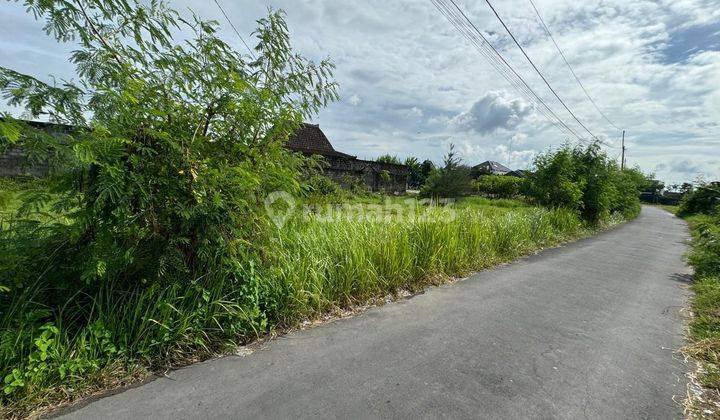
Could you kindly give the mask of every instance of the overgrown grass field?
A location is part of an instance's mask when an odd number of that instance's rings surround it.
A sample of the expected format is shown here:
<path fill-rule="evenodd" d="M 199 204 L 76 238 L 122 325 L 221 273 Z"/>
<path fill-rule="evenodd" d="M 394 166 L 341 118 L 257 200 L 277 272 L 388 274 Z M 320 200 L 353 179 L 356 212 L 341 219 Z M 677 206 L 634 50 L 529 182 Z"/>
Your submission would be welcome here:
<path fill-rule="evenodd" d="M 4 377 L 3 415 L 27 415 L 36 408 L 74 399 L 96 389 L 112 386 L 158 369 L 210 357 L 274 331 L 289 328 L 339 309 L 349 308 L 404 291 L 417 292 L 428 286 L 566 241 L 589 231 L 573 210 L 540 208 L 515 200 L 493 200 L 476 197 L 465 198 L 453 206 L 423 205 L 415 199 L 368 196 L 344 204 L 373 206 L 368 214 L 337 206 L 331 218 L 321 206 L 313 212 L 298 212 L 280 228 L 275 228 L 267 244 L 259 250 L 260 258 L 236 262 L 239 279 L 210 274 L 169 284 L 153 283 L 148 285 L 115 281 L 86 284 L 71 291 L 43 278 L 0 295 L 0 369 Z M 3 202 L 0 211 L 10 214 L 18 208 L 18 200 L 8 199 Z M 16 197 L 23 186 L 4 183 L 6 196 Z"/>

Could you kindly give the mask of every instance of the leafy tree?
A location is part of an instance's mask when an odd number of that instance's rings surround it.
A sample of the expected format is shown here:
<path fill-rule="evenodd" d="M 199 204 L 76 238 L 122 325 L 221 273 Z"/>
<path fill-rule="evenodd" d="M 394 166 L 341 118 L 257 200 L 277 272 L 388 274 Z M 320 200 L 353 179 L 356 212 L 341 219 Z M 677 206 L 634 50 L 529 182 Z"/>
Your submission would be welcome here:
<path fill-rule="evenodd" d="M 681 184 L 680 188 L 680 192 L 684 195 L 692 192 L 694 187 L 692 183 L 685 182 Z"/>
<path fill-rule="evenodd" d="M 685 194 L 680 204 L 679 212 L 681 215 L 704 214 L 717 214 L 720 206 L 720 182 L 717 181 L 698 185 L 694 191 Z"/>
<path fill-rule="evenodd" d="M 639 198 L 639 193 L 646 186 L 648 181 L 646 176 L 637 168 L 632 169 L 626 169 L 619 171 L 611 170 L 612 176 L 611 183 L 612 181 L 611 201 L 610 212 L 622 214 L 625 218 L 631 218 L 637 216 L 641 209 Z"/>
<path fill-rule="evenodd" d="M 392 155 L 388 154 L 384 154 L 386 155 L 382 155 L 376 159 L 377 162 L 384 163 L 396 164 L 398 165 L 402 164 L 397 156 Z"/>
<path fill-rule="evenodd" d="M 430 160 L 424 160 L 420 166 L 420 170 L 419 185 L 423 185 L 428 178 L 433 172 L 436 168 L 434 163 Z"/>
<path fill-rule="evenodd" d="M 35 118 L 46 114 L 51 120 L 75 125 L 79 130 L 61 141 L 49 135 L 43 136 L 47 148 L 72 150 L 77 162 L 77 170 L 70 174 L 64 199 L 77 204 L 78 210 L 71 215 L 88 258 L 81 277 L 90 280 L 99 266 L 107 267 L 103 275 L 132 272 L 143 279 L 208 270 L 248 251 L 240 244 L 264 224 L 259 202 L 268 190 L 297 188 L 296 171 L 299 160 L 283 150 L 283 143 L 305 118 L 336 97 L 336 88 L 330 78 L 333 65 L 326 60 L 317 65 L 293 53 L 282 12 L 273 12 L 258 22 L 256 59 L 238 53 L 216 35 L 216 23 L 202 21 L 194 16 L 187 21 L 158 1 L 146 5 L 121 1 L 45 1 L 29 0 L 24 3 L 33 14 L 46 20 L 46 31 L 60 41 L 76 39 L 80 46 L 71 56 L 81 82 L 51 85 L 7 68 L 0 68 L 0 88 L 11 105 L 22 106 Z M 189 43 L 174 43 L 172 32 L 180 29 L 191 34 Z M 6 117 L 5 128 L 18 123 Z M 5 141 L 16 142 L 21 138 L 14 134 Z M 24 127 L 29 132 L 42 137 L 40 132 Z"/>
<path fill-rule="evenodd" d="M 531 194 L 539 203 L 547 206 L 566 207 L 579 210 L 582 204 L 582 195 L 585 185 L 576 175 L 577 167 L 572 150 L 569 146 L 565 146 L 555 152 L 550 152 L 538 155 L 534 162 L 536 169 L 531 179 Z"/>
<path fill-rule="evenodd" d="M 419 161 L 416 157 L 407 157 L 404 163 L 408 168 L 409 172 L 408 177 L 408 186 L 414 189 L 420 187 L 424 181 L 421 171 L 421 165 Z"/>
<path fill-rule="evenodd" d="M 638 194 L 646 183 L 644 175 L 637 169 L 621 171 L 602 149 L 595 143 L 585 147 L 580 146 L 573 148 L 567 144 L 556 151 L 547 152 L 536 157 L 535 164 L 537 169 L 530 179 L 529 194 L 542 205 L 573 208 L 588 222 L 596 223 L 605 219 L 613 213 L 620 213 L 626 217 L 632 217 L 640 211 Z"/>
<path fill-rule="evenodd" d="M 455 198 L 467 194 L 470 190 L 470 181 L 469 168 L 463 165 L 461 160 L 454 151 L 454 145 L 451 145 L 449 151 L 444 159 L 444 164 L 442 168 L 436 169 L 430 174 L 422 188 L 420 194 L 422 197 L 443 198 Z"/>
<path fill-rule="evenodd" d="M 2 147 L 21 146 L 31 155 L 68 154 L 72 161 L 52 195 L 40 194 L 27 201 L 14 228 L 0 231 L 0 268 L 12 289 L 0 294 L 0 339 L 14 346 L 0 346 L 0 372 L 31 363 L 10 378 L 5 392 L 17 392 L 17 383 L 53 383 L 67 377 L 69 364 L 51 359 L 32 366 L 34 346 L 42 338 L 68 346 L 64 354 L 73 359 L 73 378 L 103 365 L 94 358 L 115 359 L 119 350 L 126 357 L 171 356 L 196 348 L 205 349 L 219 337 L 242 337 L 266 328 L 267 313 L 277 305 L 271 287 L 260 285 L 255 269 L 271 225 L 261 203 L 268 192 L 279 189 L 297 192 L 304 158 L 286 151 L 283 145 L 295 128 L 337 96 L 332 63 L 326 60 L 316 64 L 293 52 L 283 11 L 272 11 L 258 22 L 253 56 L 241 54 L 218 37 L 216 23 L 183 17 L 160 1 L 118 0 L 24 0 L 28 11 L 45 22 L 45 31 L 59 42 L 76 41 L 77 47 L 69 59 L 76 65 L 77 81 L 44 82 L 32 76 L 0 66 L 0 91 L 10 105 L 24 108 L 30 116 L 73 125 L 77 129 L 62 138 L 48 135 L 6 115 L 0 122 Z M 63 214 L 62 220 L 41 224 L 27 212 L 49 205 Z M 138 308 L 134 322 L 114 316 L 118 308 Z M 63 326 L 42 328 L 45 323 Z M 183 34 L 177 42 L 172 34 Z"/>
<path fill-rule="evenodd" d="M 650 193 L 654 196 L 659 196 L 665 188 L 665 184 L 661 181 L 656 179 L 652 179 L 654 174 L 649 175 L 646 183 L 643 190 Z"/>

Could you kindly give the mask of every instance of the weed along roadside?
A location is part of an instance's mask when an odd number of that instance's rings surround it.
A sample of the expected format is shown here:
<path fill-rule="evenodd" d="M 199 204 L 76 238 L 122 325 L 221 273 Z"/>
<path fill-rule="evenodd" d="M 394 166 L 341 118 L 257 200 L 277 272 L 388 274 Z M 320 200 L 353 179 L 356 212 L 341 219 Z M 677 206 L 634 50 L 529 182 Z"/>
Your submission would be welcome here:
<path fill-rule="evenodd" d="M 690 416 L 700 418 L 717 418 L 720 414 L 720 231 L 720 182 L 701 184 L 694 190 L 687 193 L 678 207 L 666 207 L 666 210 L 677 214 L 688 222 L 692 233 L 691 249 L 686 258 L 695 271 L 691 288 L 694 293 L 690 307 L 692 315 L 688 331 L 689 344 L 682 351 L 697 364 L 697 370 L 691 374 L 686 410 Z"/>
<path fill-rule="evenodd" d="M 72 58 L 80 83 L 52 87 L 30 76 L 0 67 L 0 89 L 13 105 L 22 106 L 33 119 L 50 115 L 63 126 L 59 132 L 44 130 L 50 123 L 19 120 L 7 114 L 0 118 L 0 150 L 22 149 L 28 166 L 41 163 L 48 171 L 47 178 L 2 181 L 0 195 L 0 370 L 2 374 L 1 416 L 10 417 L 33 416 L 100 391 L 138 381 L 148 375 L 234 351 L 239 346 L 387 296 L 412 292 L 590 234 L 639 214 L 638 192 L 648 180 L 638 169 L 623 169 L 596 143 L 579 146 L 564 145 L 537 155 L 531 170 L 512 180 L 478 179 L 451 147 L 442 164 L 410 157 L 402 164 L 391 155 L 374 164 L 337 151 L 322 137 L 324 156 L 288 149 L 288 141 L 327 104 L 339 98 L 331 61 L 313 62 L 293 52 L 284 11 L 271 11 L 257 22 L 256 46 L 250 56 L 236 51 L 218 36 L 217 22 L 189 21 L 159 2 L 129 4 L 114 0 L 93 3 L 93 13 L 85 13 L 84 6 L 55 8 L 56 2 L 33 3 L 29 10 L 58 41 L 78 40 Z M 418 196 L 397 190 L 402 176 L 407 176 Z M 354 165 L 365 165 L 361 178 L 341 178 Z M 187 33 L 181 41 L 172 38 L 179 26 Z"/>

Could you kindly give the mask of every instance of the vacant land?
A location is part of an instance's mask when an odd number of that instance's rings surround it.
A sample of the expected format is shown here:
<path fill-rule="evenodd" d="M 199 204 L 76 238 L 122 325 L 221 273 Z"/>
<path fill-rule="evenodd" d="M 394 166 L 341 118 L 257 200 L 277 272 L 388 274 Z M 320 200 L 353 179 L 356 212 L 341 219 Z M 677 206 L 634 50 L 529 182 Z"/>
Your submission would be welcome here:
<path fill-rule="evenodd" d="M 241 357 L 226 357 L 180 369 L 151 382 L 79 408 L 67 416 L 74 419 L 117 418 L 230 418 L 237 417 L 302 418 L 427 418 L 446 417 L 455 418 L 680 419 L 685 391 L 685 365 L 675 352 L 683 343 L 684 322 L 681 313 L 687 294 L 687 268 L 682 260 L 687 232 L 685 223 L 656 208 L 646 208 L 637 220 L 601 234 L 500 267 L 485 270 L 449 287 L 439 287 L 402 302 L 369 309 L 363 314 L 304 330 L 244 350 Z"/>
<path fill-rule="evenodd" d="M 452 204 L 441 205 L 400 197 L 369 195 L 320 204 L 304 203 L 272 235 L 272 240 L 259 251 L 263 258 L 237 262 L 241 279 L 187 278 L 186 287 L 136 284 L 65 281 L 77 289 L 65 291 L 63 282 L 40 281 L 13 287 L 0 294 L 2 338 L 0 369 L 5 375 L 4 413 L 28 414 L 37 407 L 75 399 L 95 390 L 143 377 L 147 372 L 212 356 L 276 330 L 286 328 L 340 309 L 353 307 L 403 292 L 411 292 L 548 247 L 591 232 L 572 210 L 539 208 L 516 200 L 490 200 L 473 196 Z M 6 264 L 19 271 L 22 264 L 44 265 L 43 256 L 32 256 L 38 244 L 53 240 L 53 231 L 45 226 L 63 222 L 63 214 L 56 211 L 48 183 L 35 182 L 20 184 L 4 182 L 0 211 L 4 215 L 3 246 Z M 21 195 L 45 195 L 37 221 L 18 230 L 11 222 L 12 215 L 22 208 Z"/>

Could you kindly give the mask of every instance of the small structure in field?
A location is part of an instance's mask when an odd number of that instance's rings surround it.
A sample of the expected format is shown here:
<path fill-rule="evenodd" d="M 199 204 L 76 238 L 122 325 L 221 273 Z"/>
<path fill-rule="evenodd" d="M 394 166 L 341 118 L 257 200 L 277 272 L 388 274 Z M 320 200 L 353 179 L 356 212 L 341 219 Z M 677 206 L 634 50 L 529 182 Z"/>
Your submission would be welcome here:
<path fill-rule="evenodd" d="M 410 171 L 406 165 L 363 160 L 351 155 L 335 150 L 327 137 L 318 125 L 304 123 L 286 143 L 288 149 L 308 155 L 319 155 L 325 159 L 327 166 L 324 170 L 325 175 L 344 186 L 348 186 L 354 182 L 360 181 L 373 191 L 382 190 L 390 192 L 405 192 L 407 188 L 407 179 Z"/>

